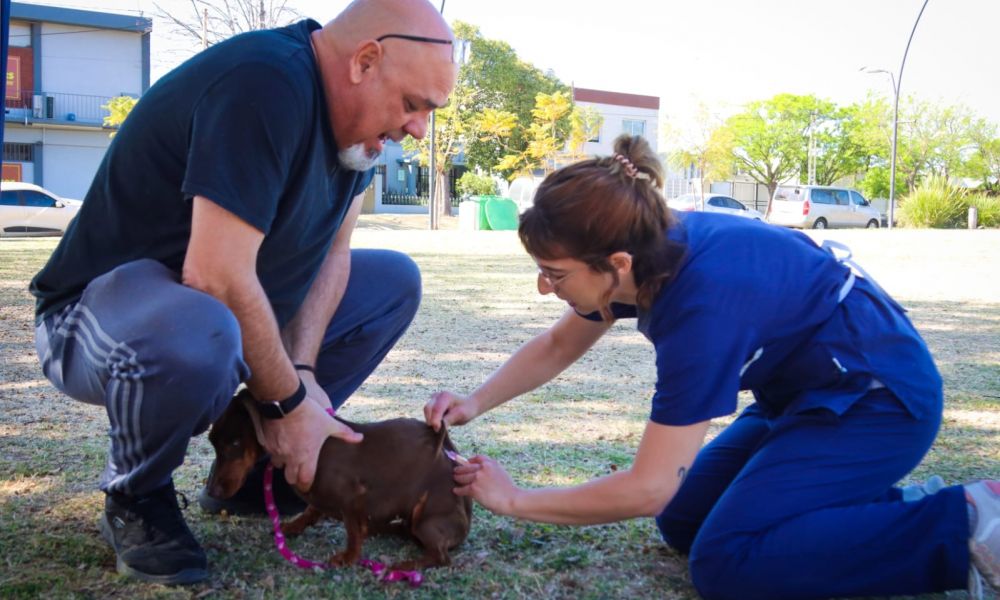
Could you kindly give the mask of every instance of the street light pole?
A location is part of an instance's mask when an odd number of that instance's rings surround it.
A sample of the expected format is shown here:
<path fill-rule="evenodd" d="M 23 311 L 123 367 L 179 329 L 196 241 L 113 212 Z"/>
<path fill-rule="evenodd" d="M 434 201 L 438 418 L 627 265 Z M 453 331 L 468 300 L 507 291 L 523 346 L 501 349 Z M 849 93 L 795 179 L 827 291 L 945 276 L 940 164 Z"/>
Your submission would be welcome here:
<path fill-rule="evenodd" d="M 915 21 L 904 52 L 902 59 L 898 78 L 893 78 L 894 98 L 894 108 L 892 142 L 891 156 L 888 228 L 892 229 L 894 225 L 895 189 L 896 178 L 895 176 L 896 168 L 897 144 L 898 128 L 898 110 L 902 79 L 907 54 L 917 26 L 929 0 L 924 0 L 922 7 Z"/>
<path fill-rule="evenodd" d="M 429 122 L 429 194 L 428 202 L 429 216 L 429 229 L 436 230 L 439 228 L 438 217 L 438 210 L 436 198 L 436 178 L 435 125 L 435 112 L 431 111 Z M 445 6 L 445 0 L 442 0 L 439 12 L 442 16 Z"/>

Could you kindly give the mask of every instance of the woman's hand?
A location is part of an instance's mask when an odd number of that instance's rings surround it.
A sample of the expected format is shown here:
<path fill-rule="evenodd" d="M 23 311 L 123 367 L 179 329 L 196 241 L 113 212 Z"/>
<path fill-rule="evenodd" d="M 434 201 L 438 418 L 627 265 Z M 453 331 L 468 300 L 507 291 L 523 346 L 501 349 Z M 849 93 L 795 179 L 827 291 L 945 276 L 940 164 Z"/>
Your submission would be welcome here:
<path fill-rule="evenodd" d="M 439 431 L 442 423 L 448 426 L 455 425 L 463 425 L 475 418 L 479 413 L 478 403 L 470 396 L 462 396 L 446 391 L 440 391 L 433 394 L 431 399 L 424 407 L 425 420 L 435 431 Z"/>
<path fill-rule="evenodd" d="M 461 496 L 470 496 L 483 506 L 492 512 L 502 515 L 511 515 L 515 497 L 522 492 L 514 483 L 508 474 L 498 462 L 486 456 L 476 455 L 469 459 L 466 464 L 460 464 L 454 470 L 454 479 L 460 486 L 454 489 L 455 494 Z"/>

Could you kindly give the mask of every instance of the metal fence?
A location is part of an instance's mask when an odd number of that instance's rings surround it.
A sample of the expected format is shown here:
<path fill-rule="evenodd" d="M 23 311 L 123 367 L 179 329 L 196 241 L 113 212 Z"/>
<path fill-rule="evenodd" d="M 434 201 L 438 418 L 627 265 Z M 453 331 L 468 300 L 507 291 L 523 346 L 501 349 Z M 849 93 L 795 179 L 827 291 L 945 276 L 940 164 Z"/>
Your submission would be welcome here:
<path fill-rule="evenodd" d="M 428 206 L 430 198 L 426 195 L 419 195 L 390 192 L 383 193 L 381 204 L 384 206 Z M 450 202 L 452 207 L 458 207 L 461 199 L 452 195 Z"/>
<path fill-rule="evenodd" d="M 387 192 L 383 194 L 382 201 L 382 205 L 409 206 L 428 206 L 428 197 L 409 194 Z"/>
<path fill-rule="evenodd" d="M 111 114 L 103 106 L 115 97 L 33 91 L 24 91 L 18 96 L 4 99 L 5 118 L 23 119 L 25 123 L 29 122 L 48 121 L 103 126 L 104 118 Z"/>

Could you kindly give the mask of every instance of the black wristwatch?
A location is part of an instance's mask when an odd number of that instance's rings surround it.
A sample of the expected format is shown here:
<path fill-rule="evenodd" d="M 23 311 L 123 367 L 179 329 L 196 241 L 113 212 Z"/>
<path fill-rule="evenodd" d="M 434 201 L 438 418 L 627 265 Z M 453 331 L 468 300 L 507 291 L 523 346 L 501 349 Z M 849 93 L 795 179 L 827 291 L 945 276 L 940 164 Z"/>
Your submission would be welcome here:
<path fill-rule="evenodd" d="M 285 400 L 273 402 L 258 402 L 257 406 L 259 414 L 266 419 L 279 419 L 283 418 L 290 413 L 304 401 L 306 397 L 306 388 L 300 379 L 300 384 L 295 393 Z"/>

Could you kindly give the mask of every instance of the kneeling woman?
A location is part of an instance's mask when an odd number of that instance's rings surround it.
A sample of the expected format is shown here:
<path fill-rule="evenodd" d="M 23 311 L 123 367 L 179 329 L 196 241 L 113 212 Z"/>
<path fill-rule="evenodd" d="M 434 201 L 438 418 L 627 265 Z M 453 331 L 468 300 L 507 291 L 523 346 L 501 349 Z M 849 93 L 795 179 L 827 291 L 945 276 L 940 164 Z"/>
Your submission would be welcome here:
<path fill-rule="evenodd" d="M 653 515 L 666 542 L 689 555 L 692 582 L 704 598 L 819 598 L 835 596 L 915 594 L 964 587 L 979 572 L 995 586 L 1000 578 L 1000 484 L 988 481 L 948 488 L 907 503 L 893 485 L 913 469 L 930 448 L 942 419 L 942 382 L 927 348 L 902 310 L 886 293 L 800 233 L 725 215 L 694 213 L 675 218 L 664 205 L 660 161 L 640 137 L 621 137 L 612 157 L 586 160 L 548 175 L 520 223 L 519 237 L 539 268 L 538 289 L 567 301 L 570 309 L 548 330 L 528 342 L 468 397 L 440 391 L 424 408 L 428 423 L 459 425 L 552 379 L 586 352 L 620 318 L 634 318 L 655 349 L 658 376 L 650 416 L 631 468 L 570 488 L 520 489 L 494 460 L 480 456 L 456 470 L 457 489 L 498 514 L 547 523 L 592 524 Z M 709 420 L 736 411 L 738 390 L 752 389 L 756 402 L 702 449 Z"/>

